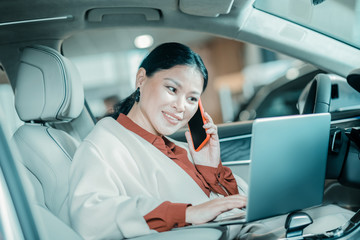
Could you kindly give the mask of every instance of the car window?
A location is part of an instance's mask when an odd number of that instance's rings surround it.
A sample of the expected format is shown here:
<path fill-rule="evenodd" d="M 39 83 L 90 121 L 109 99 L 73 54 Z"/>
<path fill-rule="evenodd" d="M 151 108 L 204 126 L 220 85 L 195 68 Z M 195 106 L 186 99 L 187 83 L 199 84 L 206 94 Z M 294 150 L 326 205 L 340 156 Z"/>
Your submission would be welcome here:
<path fill-rule="evenodd" d="M 210 83 L 202 97 L 205 110 L 210 113 L 216 123 L 232 122 L 242 105 L 253 96 L 260 86 L 274 81 L 281 76 L 292 66 L 294 59 L 252 45 L 207 34 L 181 30 L 159 29 L 147 29 L 120 29 L 108 31 L 94 31 L 77 34 L 65 40 L 62 46 L 62 51 L 64 55 L 73 61 L 79 70 L 83 81 L 86 99 L 94 116 L 98 119 L 111 113 L 113 104 L 130 95 L 135 89 L 135 76 L 142 59 L 152 48 L 163 42 L 175 41 L 185 43 L 200 54 L 208 69 Z M 148 46 L 135 46 L 139 38 L 143 38 L 151 44 Z"/>
<path fill-rule="evenodd" d="M 238 115 L 238 119 L 243 121 L 248 120 L 252 120 L 257 118 L 278 116 L 293 115 L 298 114 L 297 104 L 299 96 L 307 84 L 319 73 L 324 73 L 324 72 L 311 65 L 299 62 L 299 63 L 288 70 L 287 73 L 281 76 L 272 83 L 261 87 L 248 103 L 243 108 Z"/>
<path fill-rule="evenodd" d="M 298 114 L 296 104 L 302 90 L 305 86 L 317 73 L 324 72 L 313 66 L 296 59 L 249 44 L 212 35 L 182 30 L 140 28 L 138 29 L 121 29 L 83 32 L 75 35 L 65 40 L 62 46 L 63 54 L 74 62 L 80 72 L 83 81 L 86 99 L 95 118 L 100 119 L 112 113 L 114 104 L 125 98 L 135 90 L 135 76 L 142 59 L 152 48 L 163 42 L 176 41 L 186 44 L 199 53 L 208 69 L 209 75 L 209 84 L 202 97 L 204 108 L 212 117 L 216 124 L 237 121 L 252 120 L 256 118 Z M 344 80 L 334 79 L 334 90 L 338 90 L 338 94 L 334 96 L 334 105 L 330 111 L 341 111 L 360 105 L 351 89 Z M 348 96 L 349 91 L 354 95 Z"/>
<path fill-rule="evenodd" d="M 289 0 L 279 0 L 275 1 L 261 0 L 256 0 L 254 4 L 255 7 L 266 12 L 276 15 L 319 32 L 337 39 L 355 47 L 360 48 L 359 35 L 360 37 L 360 21 L 358 12 L 360 11 L 360 2 L 356 0 L 307 0 L 299 0 L 295 1 Z"/>

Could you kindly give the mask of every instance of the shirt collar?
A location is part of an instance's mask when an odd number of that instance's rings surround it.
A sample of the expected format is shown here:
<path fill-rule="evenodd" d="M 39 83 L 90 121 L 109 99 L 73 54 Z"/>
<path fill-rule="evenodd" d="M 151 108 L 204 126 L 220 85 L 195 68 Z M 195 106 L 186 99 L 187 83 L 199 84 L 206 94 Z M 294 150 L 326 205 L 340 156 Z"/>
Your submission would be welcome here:
<path fill-rule="evenodd" d="M 129 130 L 135 133 L 140 136 L 153 145 L 164 145 L 168 146 L 171 150 L 175 147 L 175 144 L 171 142 L 167 139 L 164 137 L 157 136 L 147 131 L 141 127 L 124 114 L 122 112 L 117 119 L 117 123 L 118 122 L 123 126 Z"/>

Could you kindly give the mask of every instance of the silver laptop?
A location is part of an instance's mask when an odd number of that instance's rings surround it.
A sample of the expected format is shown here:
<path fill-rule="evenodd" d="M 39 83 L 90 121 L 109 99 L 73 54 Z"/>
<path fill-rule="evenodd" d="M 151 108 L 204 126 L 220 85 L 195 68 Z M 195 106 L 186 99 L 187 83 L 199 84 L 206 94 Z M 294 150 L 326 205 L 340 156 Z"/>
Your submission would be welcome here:
<path fill-rule="evenodd" d="M 255 120 L 252 129 L 252 139 L 250 157 L 251 161 L 250 170 L 249 192 L 246 219 L 248 221 L 252 221 L 286 213 L 322 204 L 326 166 L 331 118 L 329 113 L 325 113 L 262 119 Z"/>
<path fill-rule="evenodd" d="M 237 224 L 243 222 L 248 222 L 288 213 L 294 211 L 322 204 L 323 195 L 331 118 L 329 113 L 316 114 L 289 116 L 258 119 L 253 122 L 250 156 L 251 161 L 250 168 L 248 203 L 243 215 L 240 213 L 237 218 L 230 220 L 231 216 L 226 217 L 222 220 L 218 221 L 217 225 Z"/>

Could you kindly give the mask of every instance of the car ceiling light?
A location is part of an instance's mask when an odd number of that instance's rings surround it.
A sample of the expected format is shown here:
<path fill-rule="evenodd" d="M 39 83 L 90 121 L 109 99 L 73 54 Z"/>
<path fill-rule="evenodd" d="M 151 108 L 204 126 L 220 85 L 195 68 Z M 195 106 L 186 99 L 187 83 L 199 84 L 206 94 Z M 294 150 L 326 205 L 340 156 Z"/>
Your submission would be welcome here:
<path fill-rule="evenodd" d="M 137 36 L 134 41 L 134 45 L 138 48 L 142 49 L 144 48 L 148 48 L 152 46 L 153 44 L 153 37 L 150 35 L 139 35 L 141 36 Z"/>

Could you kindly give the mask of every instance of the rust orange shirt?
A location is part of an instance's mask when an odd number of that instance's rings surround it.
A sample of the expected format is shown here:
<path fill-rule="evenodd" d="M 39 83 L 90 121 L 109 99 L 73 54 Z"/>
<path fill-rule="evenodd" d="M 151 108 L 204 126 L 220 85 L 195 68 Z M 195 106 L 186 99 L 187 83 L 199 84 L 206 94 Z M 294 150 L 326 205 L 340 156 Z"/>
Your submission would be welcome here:
<path fill-rule="evenodd" d="M 188 174 L 192 177 L 192 178 L 209 197 L 211 191 L 221 194 L 225 196 L 229 195 L 238 194 L 238 191 L 236 181 L 230 169 L 227 167 L 222 166 L 221 161 L 217 168 L 200 165 L 194 165 L 188 158 L 186 150 L 176 145 L 164 137 L 157 136 L 143 129 L 124 114 L 120 114 L 117 120 L 119 123 L 129 130 L 137 134 L 153 145 L 177 164 Z M 175 227 L 182 227 L 186 225 L 185 218 L 185 214 L 186 208 L 191 204 L 173 203 L 166 201 L 161 204 L 151 212 L 144 216 L 145 219 L 150 228 L 160 232 L 169 230 Z"/>

